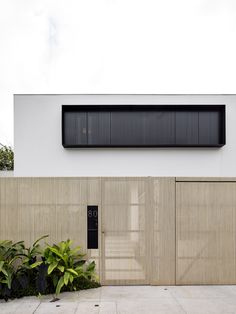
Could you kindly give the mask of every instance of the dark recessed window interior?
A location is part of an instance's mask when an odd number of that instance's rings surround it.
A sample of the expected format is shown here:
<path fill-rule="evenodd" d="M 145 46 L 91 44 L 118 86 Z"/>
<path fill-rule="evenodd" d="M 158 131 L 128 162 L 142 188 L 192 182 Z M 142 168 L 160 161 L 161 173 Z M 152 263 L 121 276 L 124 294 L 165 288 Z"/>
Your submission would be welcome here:
<path fill-rule="evenodd" d="M 62 105 L 62 144 L 65 148 L 88 147 L 219 147 L 225 145 L 225 105 Z"/>

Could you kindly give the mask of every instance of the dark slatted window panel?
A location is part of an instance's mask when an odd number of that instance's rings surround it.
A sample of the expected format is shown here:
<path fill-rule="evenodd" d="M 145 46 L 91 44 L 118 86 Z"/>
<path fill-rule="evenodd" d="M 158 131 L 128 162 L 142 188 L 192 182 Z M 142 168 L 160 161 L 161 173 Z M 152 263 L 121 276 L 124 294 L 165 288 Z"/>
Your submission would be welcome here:
<path fill-rule="evenodd" d="M 220 147 L 225 145 L 225 105 L 103 105 L 96 106 L 94 105 L 62 105 L 62 144 L 65 148 L 88 147 L 199 147 Z"/>

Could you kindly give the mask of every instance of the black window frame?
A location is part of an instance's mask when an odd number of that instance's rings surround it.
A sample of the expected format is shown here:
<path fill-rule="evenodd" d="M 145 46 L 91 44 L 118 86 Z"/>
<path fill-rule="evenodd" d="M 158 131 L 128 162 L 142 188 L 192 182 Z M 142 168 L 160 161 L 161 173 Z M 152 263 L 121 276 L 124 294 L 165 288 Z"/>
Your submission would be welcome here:
<path fill-rule="evenodd" d="M 225 104 L 218 104 L 206 105 L 202 104 L 198 105 L 184 105 L 180 104 L 172 105 L 127 105 L 121 104 L 123 105 L 62 105 L 62 119 L 61 123 L 62 139 L 62 146 L 65 148 L 123 148 L 128 147 L 132 148 L 137 148 L 174 147 L 223 147 L 226 143 L 226 108 Z M 203 111 L 212 112 L 219 112 L 219 142 L 212 144 L 182 144 L 184 143 L 179 144 L 173 143 L 175 144 L 160 144 L 162 145 L 156 144 L 152 145 L 148 144 L 142 145 L 134 144 L 136 145 L 121 145 L 123 144 L 115 145 L 111 144 L 101 145 L 93 145 L 89 144 L 77 145 L 69 145 L 65 143 L 64 130 L 65 129 L 64 118 L 66 112 L 81 112 L 104 111 L 108 111 L 112 112 L 119 111 L 126 111 L 130 112 L 139 111 L 172 111 L 176 112 L 183 111 L 194 111 L 205 112 Z"/>

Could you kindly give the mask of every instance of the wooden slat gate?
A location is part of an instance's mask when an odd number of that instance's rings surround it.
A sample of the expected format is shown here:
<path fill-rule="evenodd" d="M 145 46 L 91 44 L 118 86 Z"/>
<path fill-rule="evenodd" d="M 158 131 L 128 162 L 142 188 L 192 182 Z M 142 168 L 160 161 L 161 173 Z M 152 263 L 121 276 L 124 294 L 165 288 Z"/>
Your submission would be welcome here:
<path fill-rule="evenodd" d="M 106 178 L 102 179 L 102 219 L 101 228 L 102 235 L 101 239 L 102 257 L 102 284 L 175 284 L 175 182 L 174 178 L 136 178 Z"/>
<path fill-rule="evenodd" d="M 27 245 L 42 235 L 49 234 L 48 242 L 54 242 L 69 238 L 73 240 L 75 245 L 81 245 L 88 256 L 96 261 L 100 280 L 103 285 L 116 284 L 140 284 L 163 285 L 186 284 L 236 284 L 236 178 L 201 178 L 145 177 L 43 178 L 0 178 L 0 239 L 25 240 Z M 98 205 L 99 211 L 99 249 L 93 250 L 87 250 L 87 205 Z"/>

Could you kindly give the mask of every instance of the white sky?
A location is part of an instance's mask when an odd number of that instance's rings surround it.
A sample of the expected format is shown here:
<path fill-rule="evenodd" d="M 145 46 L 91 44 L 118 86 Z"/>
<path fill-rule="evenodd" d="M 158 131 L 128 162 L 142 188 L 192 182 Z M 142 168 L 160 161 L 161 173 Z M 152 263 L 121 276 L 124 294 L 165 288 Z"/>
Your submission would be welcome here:
<path fill-rule="evenodd" d="M 184 93 L 236 93 L 236 0 L 83 0 L 0 0 L 0 142 L 13 145 L 13 93 Z"/>

